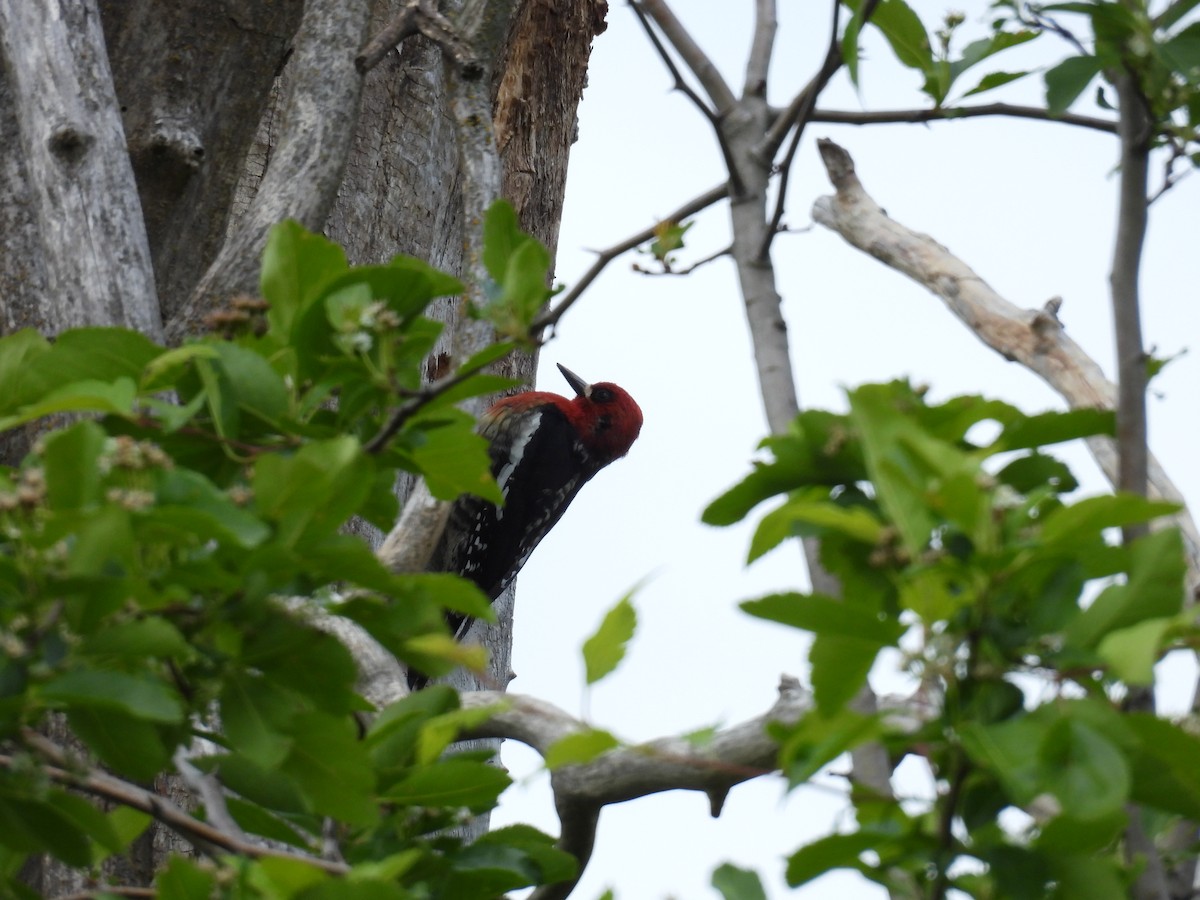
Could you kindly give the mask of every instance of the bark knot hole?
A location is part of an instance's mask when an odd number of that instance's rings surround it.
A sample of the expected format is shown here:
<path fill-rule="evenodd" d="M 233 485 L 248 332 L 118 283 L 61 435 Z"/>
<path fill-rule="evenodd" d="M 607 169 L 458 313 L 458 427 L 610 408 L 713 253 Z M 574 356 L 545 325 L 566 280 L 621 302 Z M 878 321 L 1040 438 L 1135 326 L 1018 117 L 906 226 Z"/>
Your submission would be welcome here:
<path fill-rule="evenodd" d="M 94 142 L 94 137 L 76 126 L 67 124 L 56 127 L 51 134 L 48 140 L 48 147 L 52 155 L 65 165 L 74 166 L 80 162 Z"/>

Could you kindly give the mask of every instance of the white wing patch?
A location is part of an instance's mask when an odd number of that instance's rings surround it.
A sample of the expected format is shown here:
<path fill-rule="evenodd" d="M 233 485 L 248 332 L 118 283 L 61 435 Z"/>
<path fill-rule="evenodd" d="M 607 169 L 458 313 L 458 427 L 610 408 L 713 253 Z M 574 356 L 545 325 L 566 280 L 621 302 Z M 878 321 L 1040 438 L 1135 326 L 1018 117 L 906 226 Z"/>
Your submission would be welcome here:
<path fill-rule="evenodd" d="M 525 449 L 538 427 L 542 416 L 541 410 L 536 410 L 522 419 L 509 450 L 508 458 L 499 470 L 496 476 L 496 480 L 502 496 L 507 497 L 508 483 L 512 475 L 521 462 Z M 496 507 L 496 521 L 502 520 L 504 512 L 503 507 Z"/>

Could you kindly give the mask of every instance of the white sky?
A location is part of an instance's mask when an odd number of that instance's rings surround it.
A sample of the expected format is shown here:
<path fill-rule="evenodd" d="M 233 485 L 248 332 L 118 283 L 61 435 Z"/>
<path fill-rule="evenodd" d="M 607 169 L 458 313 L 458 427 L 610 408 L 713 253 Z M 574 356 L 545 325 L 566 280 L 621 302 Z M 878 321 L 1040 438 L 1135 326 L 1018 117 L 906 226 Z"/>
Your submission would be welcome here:
<path fill-rule="evenodd" d="M 562 362 L 589 380 L 618 381 L 640 401 L 647 423 L 630 456 L 597 477 L 535 554 L 519 580 L 513 691 L 540 696 L 633 742 L 751 718 L 771 706 L 780 673 L 807 675 L 803 634 L 752 619 L 736 609 L 739 600 L 807 584 L 797 550 L 783 547 L 748 569 L 743 565 L 751 528 L 711 529 L 698 522 L 705 504 L 744 475 L 765 428 L 733 265 L 722 259 L 683 279 L 634 275 L 627 256 L 614 263 L 563 321 L 559 338 L 544 349 L 540 388 L 564 390 L 553 363 Z M 810 125 L 792 174 L 787 223 L 804 227 L 814 198 L 831 192 L 813 145 L 817 136 L 829 136 L 850 150 L 866 188 L 898 221 L 933 235 L 1018 306 L 1039 307 L 1053 295 L 1065 298 L 1060 315 L 1071 335 L 1113 373 L 1107 283 L 1115 204 L 1115 139 L 1062 125 L 993 120 L 863 128 Z M 934 398 L 981 391 L 1035 411 L 1062 404 L 1038 379 L 984 347 L 928 293 L 819 228 L 777 239 L 774 254 L 803 405 L 844 409 L 843 386 L 904 376 L 931 385 Z M 597 40 L 570 171 L 558 261 L 558 279 L 573 284 L 593 260 L 584 248 L 603 248 L 641 229 L 722 179 L 721 157 L 706 120 L 677 92 L 624 3 L 612 2 L 608 31 Z M 791 894 L 783 882 L 784 858 L 802 844 L 850 824 L 837 778 L 788 795 L 780 778 L 770 777 L 733 789 L 721 819 L 710 819 L 704 795 L 677 792 L 610 807 L 602 815 L 596 853 L 575 897 L 592 900 L 610 886 L 621 900 L 716 897 L 710 872 L 724 860 L 760 871 L 771 897 L 870 899 L 886 894 L 854 874 L 838 873 Z M 1200 497 L 1196 459 L 1200 260 L 1197 245 L 1197 180 L 1176 187 L 1155 205 L 1142 277 L 1145 340 L 1161 354 L 1192 350 L 1157 378 L 1150 407 L 1153 450 L 1186 497 Z M 826 51 L 828 5 L 784 1 L 771 81 L 771 102 L 782 105 L 806 82 Z M 675 9 L 739 94 L 754 5 L 747 0 L 676 0 Z M 901 69 L 875 32 L 868 32 L 861 96 L 841 76 L 821 100 L 824 108 L 910 108 L 923 105 L 917 74 Z M 638 632 L 621 669 L 586 694 L 579 648 L 610 606 L 640 579 Z M 555 835 L 559 828 L 538 756 L 510 741 L 503 755 L 517 782 L 493 822 L 528 821 Z M 700 216 L 681 262 L 710 254 L 729 242 L 726 205 Z M 1056 63 L 1068 50 L 1045 37 L 994 60 L 998 69 Z M 1040 76 L 982 98 L 1037 103 L 1041 96 Z M 1079 451 L 1069 456 L 1087 494 L 1106 488 L 1091 460 Z M 1187 693 L 1189 669 L 1172 668 L 1175 703 Z M 937 1 L 916 6 L 932 31 L 944 7 Z M 987 5 L 976 0 L 966 11 L 977 37 Z M 883 690 L 896 683 L 880 665 L 872 679 Z"/>

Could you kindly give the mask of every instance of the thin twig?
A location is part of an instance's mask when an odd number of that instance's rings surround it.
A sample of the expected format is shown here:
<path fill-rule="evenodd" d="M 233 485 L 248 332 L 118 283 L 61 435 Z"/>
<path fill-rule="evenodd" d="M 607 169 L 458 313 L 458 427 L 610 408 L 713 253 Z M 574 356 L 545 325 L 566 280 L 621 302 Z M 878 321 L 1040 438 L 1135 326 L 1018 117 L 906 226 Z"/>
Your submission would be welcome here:
<path fill-rule="evenodd" d="M 631 0 L 631 4 L 643 7 L 699 81 L 719 113 L 736 106 L 737 99 L 708 55 L 702 50 L 663 0 Z"/>
<path fill-rule="evenodd" d="M 380 429 L 363 447 L 365 453 L 374 454 L 384 449 L 390 439 L 403 427 L 405 423 L 435 399 L 479 372 L 482 366 L 462 369 L 422 386 L 408 401 L 395 409 L 387 421 Z M 489 364 L 496 361 L 490 359 Z"/>
<path fill-rule="evenodd" d="M 641 244 L 655 237 L 655 226 L 651 226 L 604 250 L 598 252 L 596 261 L 554 307 L 545 311 L 535 319 L 530 328 L 531 335 L 538 335 L 547 328 L 552 328 L 579 298 L 610 262 Z M 703 210 L 730 195 L 728 183 L 717 186 L 689 201 L 661 221 L 679 222 Z"/>
<path fill-rule="evenodd" d="M 705 265 L 723 257 L 731 255 L 733 246 L 727 246 L 682 268 L 672 268 L 664 261 L 662 269 L 657 271 L 643 267 L 635 263 L 632 268 L 635 272 L 651 276 L 686 276 Z"/>
<path fill-rule="evenodd" d="M 674 88 L 684 93 L 709 122 L 717 139 L 729 176 L 732 196 L 737 197 L 744 193 L 744 183 L 740 175 L 737 164 L 722 128 L 723 110 L 713 110 L 685 80 L 639 3 L 631 2 L 630 4 L 650 41 L 674 80 Z"/>
<path fill-rule="evenodd" d="M 1116 121 L 1067 112 L 1055 113 L 1043 108 L 997 102 L 975 106 L 866 112 L 816 109 L 812 113 L 809 120 L 815 122 L 861 126 L 865 125 L 903 123 L 918 123 L 995 116 L 1004 116 L 1067 124 L 1112 134 L 1117 133 Z"/>
<path fill-rule="evenodd" d="M 843 62 L 840 34 L 840 0 L 834 0 L 830 39 L 826 55 L 821 67 L 805 88 L 793 101 L 783 116 L 776 121 L 760 149 L 764 154 L 763 159 L 772 159 L 778 148 L 773 136 L 778 129 L 794 126 L 791 141 L 779 168 L 780 180 L 776 194 L 775 207 L 768 227 L 765 231 L 757 255 L 759 259 L 766 259 L 784 213 L 792 164 L 803 133 L 814 109 L 818 97 Z M 879 0 L 867 0 L 862 9 L 864 23 L 868 20 Z"/>
<path fill-rule="evenodd" d="M 22 742 L 52 764 L 42 766 L 39 771 L 51 781 L 81 790 L 112 802 L 147 813 L 188 840 L 200 851 L 215 857 L 223 851 L 250 858 L 276 858 L 302 861 L 331 874 L 344 875 L 350 871 L 347 865 L 327 861 L 310 855 L 273 850 L 241 840 L 191 816 L 166 798 L 95 769 L 76 771 L 71 759 L 63 749 L 32 729 L 23 729 Z M 9 755 L 0 755 L 0 769 L 11 769 L 24 763 Z"/>

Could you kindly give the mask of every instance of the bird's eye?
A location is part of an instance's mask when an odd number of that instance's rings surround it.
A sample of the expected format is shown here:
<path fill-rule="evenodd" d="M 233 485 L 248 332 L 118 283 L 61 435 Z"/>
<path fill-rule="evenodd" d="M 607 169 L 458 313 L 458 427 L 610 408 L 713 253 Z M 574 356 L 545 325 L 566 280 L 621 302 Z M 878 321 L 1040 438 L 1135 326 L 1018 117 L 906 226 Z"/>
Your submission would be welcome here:
<path fill-rule="evenodd" d="M 593 389 L 590 395 L 590 399 L 594 402 L 599 403 L 606 403 L 611 402 L 614 398 L 613 392 L 607 388 L 599 387 Z"/>

